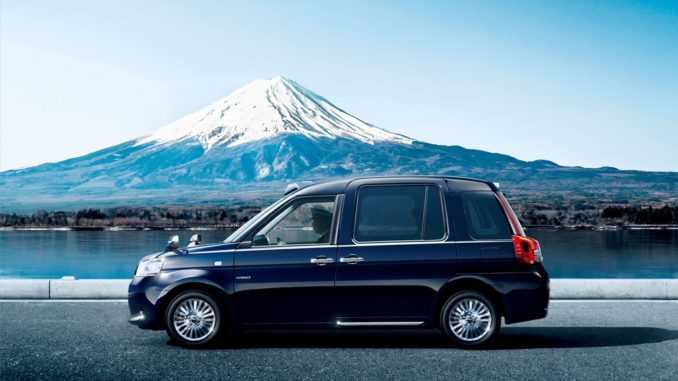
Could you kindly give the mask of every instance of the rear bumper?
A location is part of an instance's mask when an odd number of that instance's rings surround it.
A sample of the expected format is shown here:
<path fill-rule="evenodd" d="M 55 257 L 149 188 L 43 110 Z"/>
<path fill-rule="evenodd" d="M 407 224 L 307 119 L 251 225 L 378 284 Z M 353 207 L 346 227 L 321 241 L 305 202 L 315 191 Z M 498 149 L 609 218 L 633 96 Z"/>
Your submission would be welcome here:
<path fill-rule="evenodd" d="M 547 316 L 550 294 L 550 280 L 547 272 L 541 265 L 537 265 L 533 274 L 527 279 L 520 283 L 520 287 L 514 288 L 502 295 L 504 311 L 504 321 L 508 324 L 543 318 Z"/>

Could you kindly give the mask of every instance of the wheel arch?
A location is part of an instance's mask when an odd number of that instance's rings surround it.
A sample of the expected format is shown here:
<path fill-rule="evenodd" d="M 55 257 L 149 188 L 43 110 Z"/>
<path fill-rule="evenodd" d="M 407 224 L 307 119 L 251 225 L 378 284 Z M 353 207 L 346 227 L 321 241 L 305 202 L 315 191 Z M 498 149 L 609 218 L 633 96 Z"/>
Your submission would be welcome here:
<path fill-rule="evenodd" d="M 494 303 L 499 317 L 504 316 L 504 308 L 501 296 L 497 289 L 489 279 L 476 276 L 466 276 L 451 280 L 441 287 L 437 293 L 431 313 L 433 327 L 440 328 L 440 316 L 441 310 L 446 301 L 453 295 L 463 291 L 478 291 L 488 296 Z"/>
<path fill-rule="evenodd" d="M 220 305 L 222 311 L 225 327 L 230 327 L 233 323 L 233 308 L 230 296 L 224 289 L 217 284 L 204 279 L 187 279 L 179 283 L 165 289 L 157 302 L 161 325 L 165 329 L 165 316 L 166 310 L 173 299 L 182 292 L 189 291 L 202 291 L 207 293 L 214 297 Z"/>

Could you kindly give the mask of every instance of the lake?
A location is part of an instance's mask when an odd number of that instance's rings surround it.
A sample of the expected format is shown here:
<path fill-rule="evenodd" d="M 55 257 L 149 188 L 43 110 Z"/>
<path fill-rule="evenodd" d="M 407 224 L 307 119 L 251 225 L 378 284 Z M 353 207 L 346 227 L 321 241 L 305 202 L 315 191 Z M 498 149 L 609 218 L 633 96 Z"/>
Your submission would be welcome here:
<path fill-rule="evenodd" d="M 78 278 L 131 278 L 137 263 L 142 256 L 162 250 L 169 236 L 177 233 L 185 244 L 191 235 L 197 232 L 190 231 L 0 231 L 0 278 L 59 278 L 65 275 L 72 275 Z M 527 234 L 540 241 L 545 260 L 544 264 L 553 278 L 678 278 L 678 230 L 602 231 L 575 231 L 530 229 Z M 201 231 L 203 242 L 216 242 L 224 239 L 230 233 L 225 231 Z"/>

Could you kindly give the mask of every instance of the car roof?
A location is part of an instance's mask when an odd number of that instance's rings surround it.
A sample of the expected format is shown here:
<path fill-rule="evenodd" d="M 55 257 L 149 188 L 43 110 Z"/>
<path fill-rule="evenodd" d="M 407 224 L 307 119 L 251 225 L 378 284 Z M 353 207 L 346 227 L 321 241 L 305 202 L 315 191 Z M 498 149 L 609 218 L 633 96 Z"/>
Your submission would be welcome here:
<path fill-rule="evenodd" d="M 312 184 L 301 188 L 294 194 L 307 196 L 337 194 L 344 193 L 349 184 L 356 182 L 375 184 L 387 184 L 401 181 L 406 182 L 414 182 L 424 180 L 444 180 L 458 190 L 487 190 L 487 188 L 493 191 L 499 190 L 494 183 L 477 179 L 461 177 L 447 176 L 425 175 L 427 176 L 377 176 L 357 177 L 345 179 L 328 181 Z"/>

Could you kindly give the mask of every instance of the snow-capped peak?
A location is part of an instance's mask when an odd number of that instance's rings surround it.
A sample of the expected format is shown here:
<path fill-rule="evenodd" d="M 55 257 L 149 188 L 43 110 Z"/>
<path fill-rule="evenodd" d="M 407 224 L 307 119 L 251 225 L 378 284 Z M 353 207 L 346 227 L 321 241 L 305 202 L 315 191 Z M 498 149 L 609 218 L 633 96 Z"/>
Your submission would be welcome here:
<path fill-rule="evenodd" d="M 389 132 L 362 121 L 337 107 L 321 96 L 284 77 L 279 76 L 272 78 L 255 80 L 229 95 L 206 107 L 165 126 L 148 135 L 137 140 L 137 145 L 152 142 L 159 144 L 171 143 L 188 139 L 197 139 L 206 150 L 218 145 L 234 146 L 267 138 L 280 134 L 301 134 L 313 139 L 325 137 L 335 139 L 339 137 L 357 140 L 370 144 L 380 141 L 389 141 L 404 144 L 411 144 L 413 140 L 405 136 Z"/>

